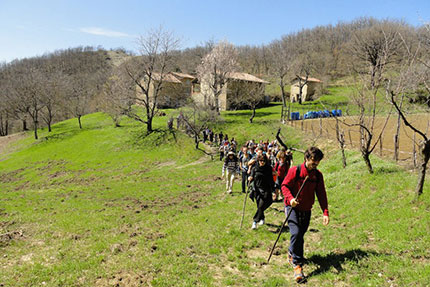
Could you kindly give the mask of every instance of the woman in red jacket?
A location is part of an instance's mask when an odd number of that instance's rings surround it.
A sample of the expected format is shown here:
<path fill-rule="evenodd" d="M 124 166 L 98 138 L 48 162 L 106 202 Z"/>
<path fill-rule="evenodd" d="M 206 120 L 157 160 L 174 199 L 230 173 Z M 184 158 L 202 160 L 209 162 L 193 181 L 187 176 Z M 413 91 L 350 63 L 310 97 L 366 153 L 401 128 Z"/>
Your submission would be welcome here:
<path fill-rule="evenodd" d="M 290 150 L 285 151 L 281 150 L 276 154 L 277 161 L 274 168 L 278 175 L 275 182 L 275 193 L 273 196 L 273 201 L 281 201 L 280 194 L 281 185 L 291 165 L 292 161 L 292 154 Z"/>

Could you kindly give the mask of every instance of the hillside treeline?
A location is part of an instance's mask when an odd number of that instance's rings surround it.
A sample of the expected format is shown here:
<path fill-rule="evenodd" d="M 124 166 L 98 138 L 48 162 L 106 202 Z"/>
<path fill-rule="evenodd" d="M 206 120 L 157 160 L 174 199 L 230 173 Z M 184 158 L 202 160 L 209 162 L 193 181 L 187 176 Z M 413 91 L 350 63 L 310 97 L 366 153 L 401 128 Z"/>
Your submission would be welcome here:
<path fill-rule="evenodd" d="M 7 135 L 10 130 L 20 125 L 23 131 L 33 127 L 37 139 L 37 126 L 47 126 L 50 131 L 52 123 L 73 117 L 80 117 L 95 110 L 96 106 L 93 97 L 106 80 L 106 75 L 110 68 L 109 56 L 107 51 L 90 47 L 80 47 L 58 51 L 38 57 L 17 60 L 0 66 L 0 135 Z"/>
<path fill-rule="evenodd" d="M 351 22 L 317 27 L 288 34 L 266 45 L 256 46 L 237 46 L 235 54 L 240 70 L 265 78 L 280 87 L 281 97 L 284 102 L 288 94 L 285 87 L 289 84 L 292 78 L 297 76 L 321 78 L 325 84 L 350 76 L 364 78 L 372 88 L 383 82 L 387 73 L 400 74 L 400 70 L 409 64 L 412 52 L 414 57 L 423 63 L 427 63 L 428 49 L 417 48 L 430 44 L 428 26 L 414 27 L 399 20 L 378 20 L 370 18 L 362 18 Z M 43 125 L 50 129 L 53 122 L 75 117 L 82 128 L 81 117 L 100 108 L 100 101 L 105 107 L 109 97 L 101 101 L 95 96 L 100 95 L 107 82 L 126 59 L 130 62 L 137 58 L 120 49 L 114 52 L 90 47 L 80 47 L 55 52 L 42 56 L 5 63 L 0 65 L 0 135 L 6 135 L 13 130 L 33 128 L 37 139 L 37 127 Z M 173 49 L 169 51 L 169 65 L 162 68 L 196 75 L 199 66 L 205 56 L 212 51 L 216 43 L 208 41 L 205 45 L 184 49 Z M 409 89 L 419 93 L 418 101 L 428 102 L 428 91 L 425 80 L 410 85 Z M 126 93 L 130 93 L 130 78 L 127 88 L 119 85 L 116 90 L 123 88 Z M 150 62 L 153 55 L 140 55 Z M 161 68 L 155 65 L 150 68 L 156 70 Z M 420 77 L 428 72 L 421 71 Z"/>

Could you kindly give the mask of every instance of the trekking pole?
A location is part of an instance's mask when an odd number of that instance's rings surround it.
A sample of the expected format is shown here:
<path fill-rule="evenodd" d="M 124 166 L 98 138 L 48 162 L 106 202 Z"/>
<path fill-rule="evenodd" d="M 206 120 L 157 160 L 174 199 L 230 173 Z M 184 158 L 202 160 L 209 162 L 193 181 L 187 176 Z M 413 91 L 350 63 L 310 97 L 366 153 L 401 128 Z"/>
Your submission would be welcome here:
<path fill-rule="evenodd" d="M 293 208 L 291 207 L 287 215 L 285 220 L 282 225 L 278 234 L 278 236 L 271 250 L 269 257 L 267 261 L 267 264 L 269 264 L 271 258 L 277 243 L 282 233 L 282 231 L 289 218 Z M 307 175 L 306 177 L 294 199 L 297 200 L 305 184 L 309 177 Z"/>
<path fill-rule="evenodd" d="M 243 223 L 245 213 L 246 203 L 248 195 L 248 194 L 250 187 L 251 183 L 248 183 L 248 187 L 246 191 L 243 207 L 243 211 L 240 225 L 240 230 L 241 230 Z"/>

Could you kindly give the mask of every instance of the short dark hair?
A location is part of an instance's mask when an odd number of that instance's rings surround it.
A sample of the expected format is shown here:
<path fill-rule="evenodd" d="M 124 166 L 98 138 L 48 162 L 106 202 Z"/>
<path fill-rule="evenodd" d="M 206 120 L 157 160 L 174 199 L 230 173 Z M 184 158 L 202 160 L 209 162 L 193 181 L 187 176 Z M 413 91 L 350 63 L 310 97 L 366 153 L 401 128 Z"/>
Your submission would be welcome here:
<path fill-rule="evenodd" d="M 322 151 L 318 148 L 313 146 L 314 147 L 310 147 L 306 150 L 304 155 L 305 159 L 311 159 L 311 158 L 317 161 L 319 161 L 323 159 L 324 155 Z"/>

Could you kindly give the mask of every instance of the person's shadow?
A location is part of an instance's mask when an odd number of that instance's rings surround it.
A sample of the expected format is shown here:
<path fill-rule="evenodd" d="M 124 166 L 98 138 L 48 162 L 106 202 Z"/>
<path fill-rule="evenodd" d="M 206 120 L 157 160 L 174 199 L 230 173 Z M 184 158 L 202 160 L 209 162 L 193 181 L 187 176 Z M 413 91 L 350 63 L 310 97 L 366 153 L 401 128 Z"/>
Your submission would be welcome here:
<path fill-rule="evenodd" d="M 353 249 L 347 251 L 343 253 L 330 253 L 324 256 L 318 255 L 314 255 L 306 260 L 308 263 L 312 263 L 318 266 L 318 268 L 310 273 L 307 277 L 308 278 L 327 272 L 331 269 L 331 267 L 335 268 L 338 272 L 342 272 L 343 270 L 342 264 L 348 262 L 353 262 L 357 263 L 367 257 L 371 256 L 380 256 L 381 254 L 374 251 L 365 251 L 361 249 Z"/>

